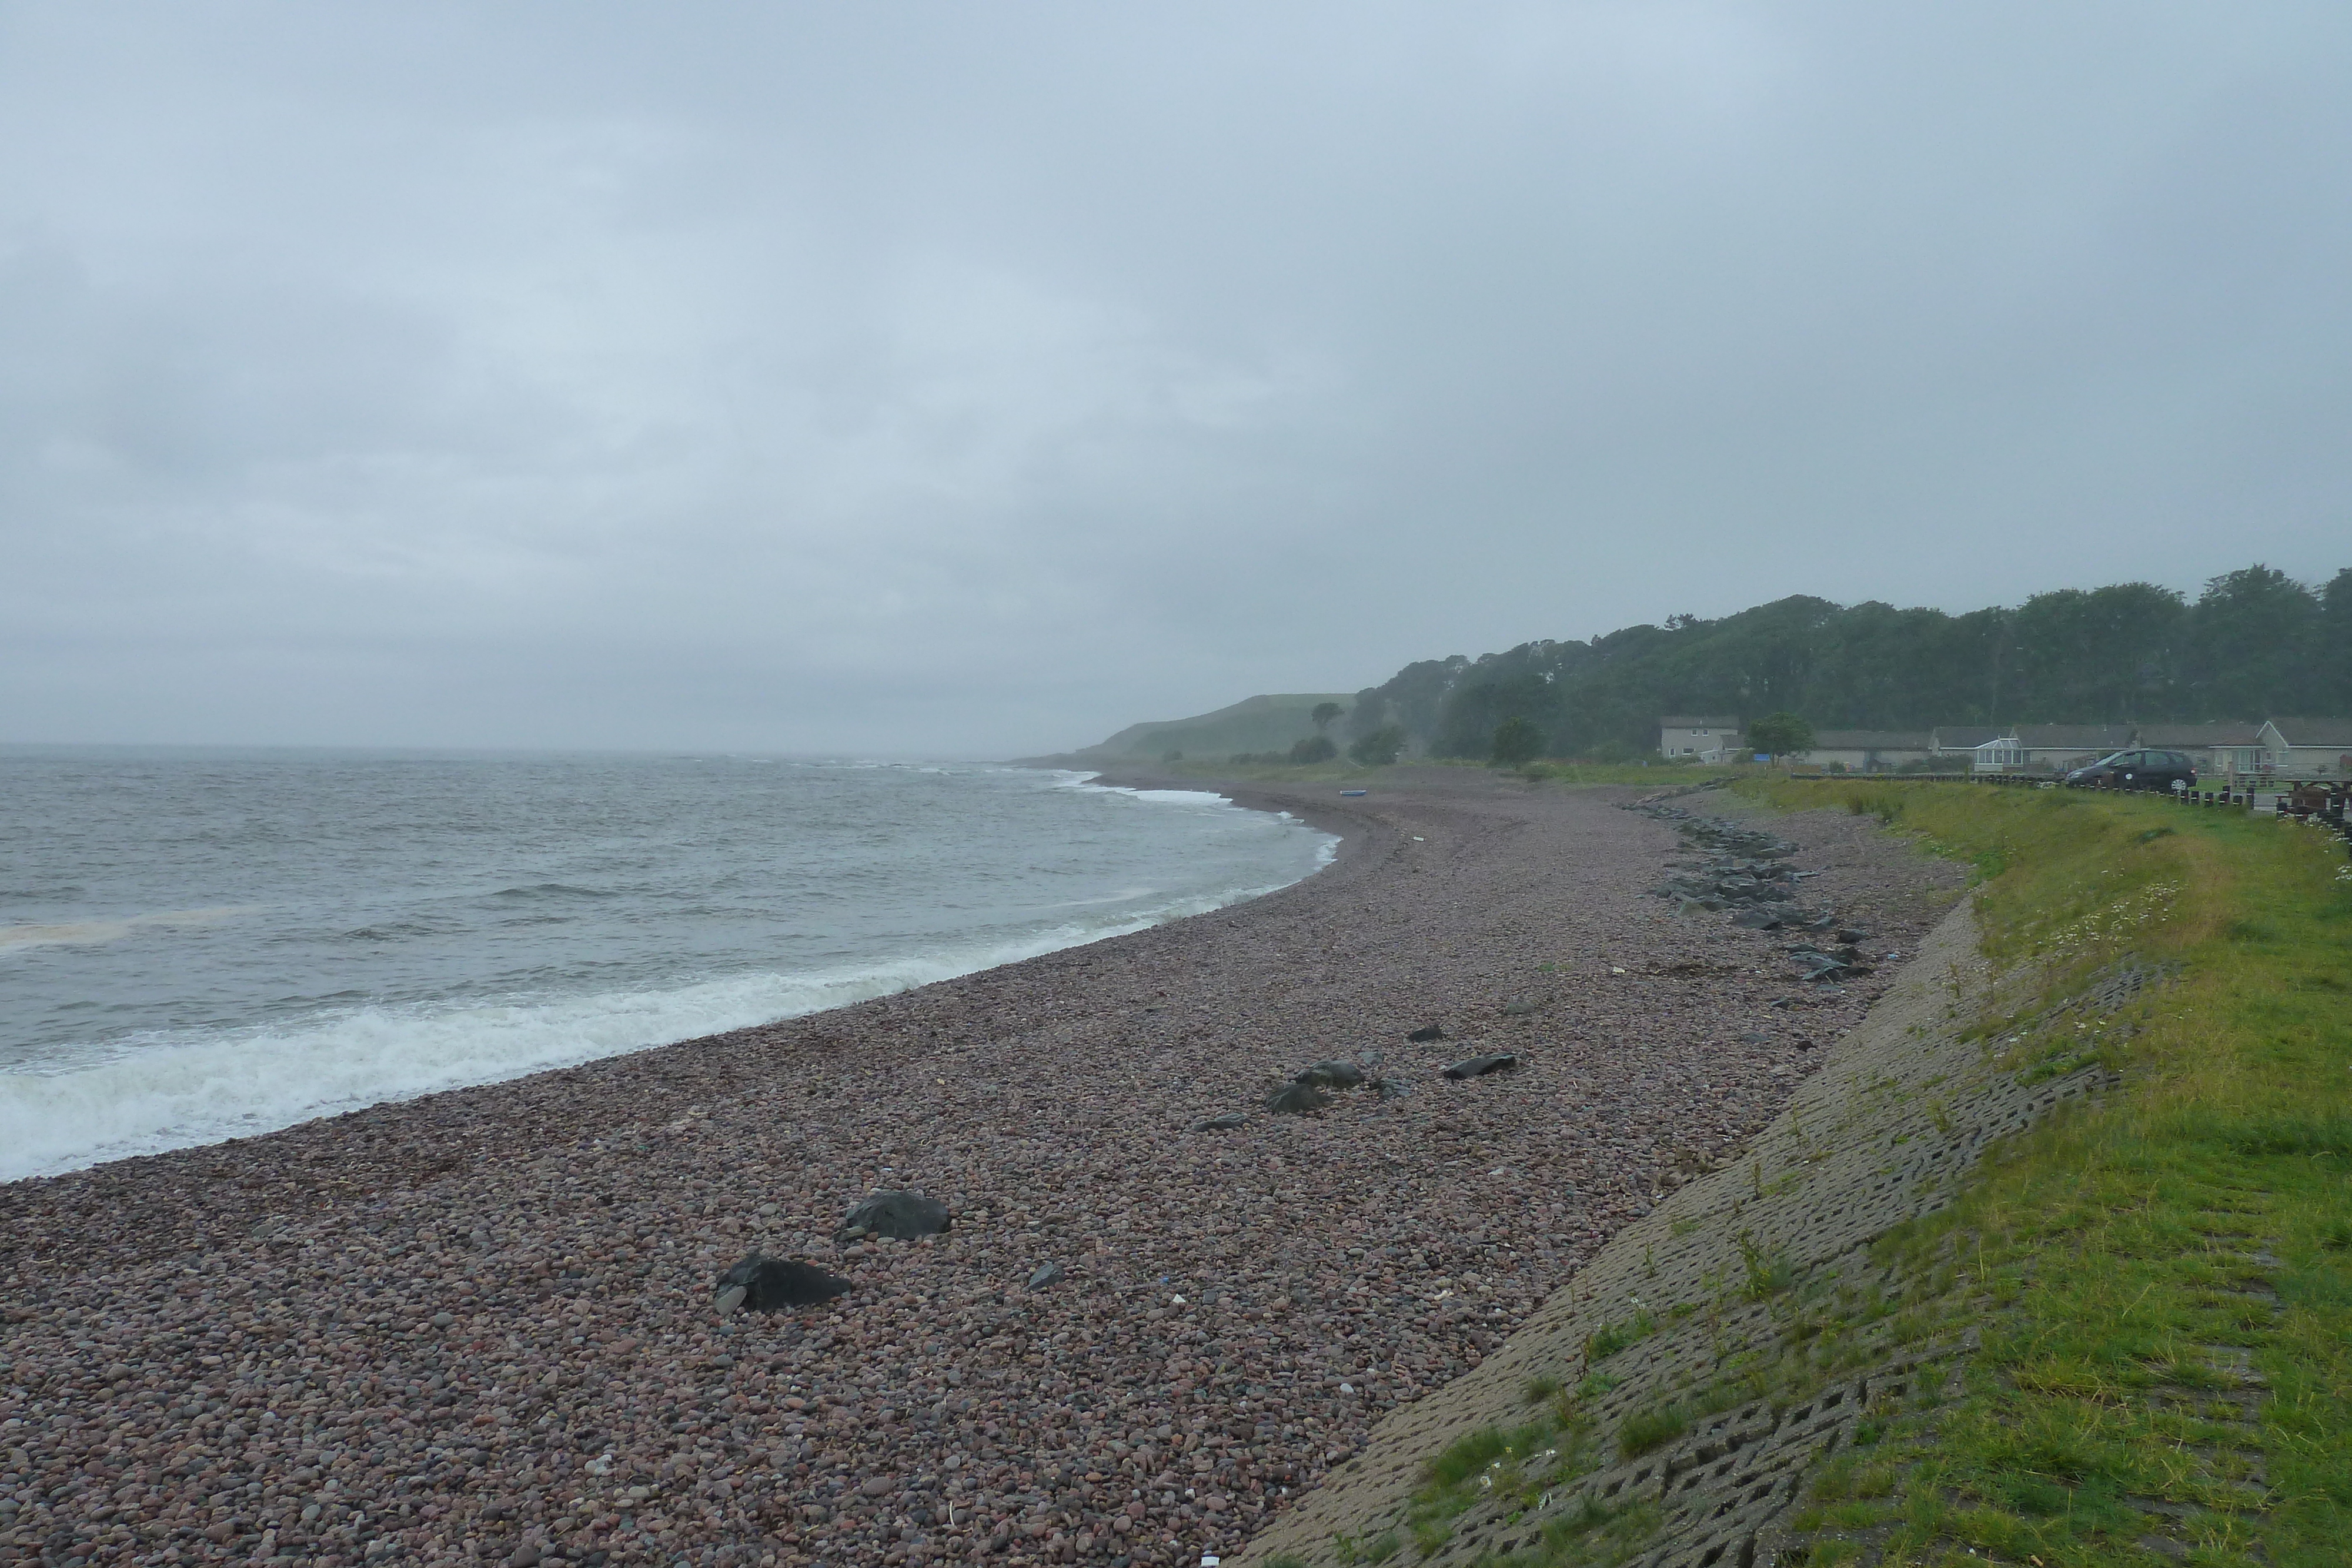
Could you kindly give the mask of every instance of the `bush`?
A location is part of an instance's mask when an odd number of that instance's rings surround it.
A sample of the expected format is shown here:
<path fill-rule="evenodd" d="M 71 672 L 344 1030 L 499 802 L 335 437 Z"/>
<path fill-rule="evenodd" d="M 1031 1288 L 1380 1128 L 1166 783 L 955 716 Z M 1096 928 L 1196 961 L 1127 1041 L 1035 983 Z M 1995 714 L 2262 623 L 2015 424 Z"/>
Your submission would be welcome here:
<path fill-rule="evenodd" d="M 1406 737 L 1402 727 L 1389 723 L 1360 737 L 1349 747 L 1349 755 L 1352 760 L 1362 766 L 1387 766 L 1396 762 L 1405 744 Z"/>
<path fill-rule="evenodd" d="M 1304 766 L 1317 764 L 1332 759 L 1338 753 L 1337 746 L 1328 737 L 1319 734 L 1298 740 L 1291 748 L 1287 758 L 1292 764 Z"/>
<path fill-rule="evenodd" d="M 1622 739 L 1609 739 L 1590 748 L 1586 754 L 1586 760 L 1602 764 L 1620 764 L 1634 760 L 1639 754 L 1635 748 Z"/>
<path fill-rule="evenodd" d="M 1516 716 L 1505 720 L 1497 727 L 1492 741 L 1491 759 L 1496 766 L 1514 767 L 1525 765 L 1542 754 L 1548 738 L 1541 729 L 1527 718 Z"/>
<path fill-rule="evenodd" d="M 1795 714 L 1780 710 L 1755 721 L 1748 727 L 1747 741 L 1755 751 L 1769 755 L 1776 759 L 1810 751 L 1814 744 L 1814 735 L 1809 721 Z"/>
<path fill-rule="evenodd" d="M 1630 1458 L 1650 1451 L 1681 1436 L 1688 1429 L 1689 1416 L 1680 1407 L 1669 1406 L 1639 1411 L 1628 1417 L 1619 1431 L 1619 1446 L 1623 1456 Z"/>

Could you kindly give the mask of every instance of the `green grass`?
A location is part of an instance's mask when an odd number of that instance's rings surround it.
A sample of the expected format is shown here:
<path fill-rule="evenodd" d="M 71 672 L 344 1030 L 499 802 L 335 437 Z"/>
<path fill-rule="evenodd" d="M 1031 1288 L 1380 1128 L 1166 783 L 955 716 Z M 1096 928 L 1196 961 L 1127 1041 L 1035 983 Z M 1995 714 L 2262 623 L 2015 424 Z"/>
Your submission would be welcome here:
<path fill-rule="evenodd" d="M 2151 800 L 1957 785 L 1779 781 L 1743 787 L 1794 810 L 1833 802 L 1917 836 L 1923 848 L 1976 866 L 1985 949 L 1998 966 L 2041 965 L 2051 999 L 2122 959 L 2176 967 L 2172 977 L 2104 1019 L 2063 1017 L 2028 1040 L 1994 1019 L 1987 1044 L 2029 1080 L 2098 1062 L 2121 1076 L 2104 1103 L 2052 1118 L 1979 1168 L 1956 1205 L 1885 1239 L 1883 1257 L 1943 1297 L 1919 1312 L 1981 1329 L 1965 1394 L 1936 1413 L 1932 1436 L 1916 1412 L 1891 1423 L 1875 1457 L 1824 1468 L 1806 1515 L 1822 1524 L 1893 1523 L 1888 1561 L 2038 1560 L 2048 1568 L 2131 1561 L 2152 1522 L 2134 1499 L 2208 1510 L 2179 1532 L 2200 1564 L 2341 1565 L 2352 1537 L 2352 880 L 2340 841 L 2269 819 Z M 2241 1354 L 2268 1385 L 2243 1426 L 2184 1401 L 2240 1388 L 2228 1363 Z"/>
<path fill-rule="evenodd" d="M 1585 1347 L 1587 1364 L 1595 1364 L 1655 1333 L 1659 1326 L 1656 1315 L 1646 1308 L 1640 1308 L 1633 1317 L 1622 1322 L 1607 1324 L 1591 1335 Z"/>
<path fill-rule="evenodd" d="M 1690 1426 L 1690 1415 L 1679 1406 L 1665 1406 L 1635 1412 L 1625 1419 L 1618 1433 L 1619 1449 L 1626 1458 L 1633 1458 L 1649 1452 L 1683 1435 Z"/>
<path fill-rule="evenodd" d="M 1784 1406 L 1884 1361 L 1890 1348 L 1980 1334 L 1957 1393 L 1937 1383 L 1871 1405 L 1850 1448 L 1811 1475 L 1794 1522 L 1801 1529 L 1885 1531 L 1888 1563 L 2039 1563 L 2045 1568 L 2152 1562 L 2134 1543 L 2161 1526 L 2202 1566 L 2342 1564 L 2352 1535 L 2352 877 L 2339 841 L 2265 820 L 2149 800 L 1952 785 L 1763 779 L 1738 788 L 1798 810 L 1831 803 L 1872 815 L 1976 872 L 1985 953 L 2040 993 L 2012 1014 L 1969 1026 L 1993 1062 L 2029 1083 L 2100 1064 L 2118 1079 L 2099 1103 L 2077 1103 L 1992 1151 L 1949 1208 L 1883 1237 L 1875 1250 L 1895 1285 L 1812 1278 L 1743 1233 L 1739 1260 L 1707 1301 L 1635 1312 L 1591 1335 L 1582 1385 L 1522 1389 L 1542 1409 L 1533 1425 L 1470 1433 L 1433 1459 L 1400 1525 L 1423 1555 L 1443 1546 L 1462 1513 L 1485 1505 L 1513 1519 L 1544 1503 L 1539 1539 L 1492 1568 L 1586 1568 L 1638 1556 L 1659 1526 L 1654 1507 L 1616 1511 L 1565 1489 L 1608 1460 L 1671 1446 L 1696 1422 L 1755 1398 Z M 1600 1363 L 1663 1328 L 1746 1303 L 1769 1303 L 1775 1342 L 1718 1360 L 1712 1384 L 1675 1387 L 1625 1420 L 1602 1448 L 1584 1405 L 1615 1385 Z M 2032 1017 L 2126 961 L 2168 976 L 2110 1013 Z M 2265 1379 L 2244 1427 L 2183 1403 L 2238 1390 L 2225 1346 Z M 1845 1542 L 1816 1542 L 1808 1565 L 1859 1559 Z M 2148 1502 L 2206 1510 L 2187 1527 L 2146 1511 Z"/>

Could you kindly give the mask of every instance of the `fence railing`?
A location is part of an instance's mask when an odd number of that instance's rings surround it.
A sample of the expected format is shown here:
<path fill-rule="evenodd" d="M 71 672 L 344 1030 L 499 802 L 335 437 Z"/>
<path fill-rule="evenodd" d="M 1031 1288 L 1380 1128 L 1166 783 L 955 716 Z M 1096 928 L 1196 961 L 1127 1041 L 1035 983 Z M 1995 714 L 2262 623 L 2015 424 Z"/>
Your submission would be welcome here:
<path fill-rule="evenodd" d="M 2102 792 L 2136 793 L 2167 798 L 2198 808 L 2238 808 L 2290 820 L 2307 821 L 2316 820 L 2352 836 L 2352 782 L 2333 779 L 2265 779 L 2261 789 L 2253 789 L 2245 780 L 2233 780 L 2221 789 L 2123 789 L 2110 784 L 2068 785 L 2063 781 L 2021 775 L 1976 775 L 1977 781 L 2013 787 L 2091 789 Z"/>
<path fill-rule="evenodd" d="M 2086 789 L 2103 792 L 2144 794 L 2162 797 L 2203 809 L 2240 809 L 2292 821 L 2323 822 L 2352 838 L 2352 781 L 2340 779 L 2263 779 L 2258 789 L 2249 780 L 2235 779 L 2221 789 L 2119 789 L 2109 784 L 2073 785 L 2048 775 L 1985 772 L 1838 774 L 1807 772 L 1790 773 L 1794 779 L 1878 782 L 1967 782 L 2026 789 Z"/>

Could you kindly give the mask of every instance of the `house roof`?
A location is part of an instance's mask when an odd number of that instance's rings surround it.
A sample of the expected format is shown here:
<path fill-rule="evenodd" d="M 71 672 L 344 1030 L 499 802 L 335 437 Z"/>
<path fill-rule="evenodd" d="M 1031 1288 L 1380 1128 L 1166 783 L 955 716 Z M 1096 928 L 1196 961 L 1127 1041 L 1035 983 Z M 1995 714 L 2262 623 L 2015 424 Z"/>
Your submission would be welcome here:
<path fill-rule="evenodd" d="M 1990 727 L 1972 726 L 1937 727 L 1931 733 L 1931 742 L 1937 749 L 1970 749 L 1996 738 L 2001 732 Z"/>
<path fill-rule="evenodd" d="M 1927 732 L 1905 732 L 1858 730 L 1819 730 L 1814 735 L 1814 749 L 1927 750 L 1931 747 L 1931 736 Z"/>
<path fill-rule="evenodd" d="M 2116 750 L 2134 744 L 2134 727 L 2127 725 L 2030 725 L 2014 727 L 2011 732 L 2021 747 L 2031 750 Z"/>
<path fill-rule="evenodd" d="M 2284 717 L 2271 719 L 2269 723 L 2292 747 L 2352 747 L 2352 718 Z"/>
<path fill-rule="evenodd" d="M 2228 746 L 2249 747 L 2260 744 L 2260 725 L 2249 721 L 2199 724 L 2145 725 L 2138 727 L 2139 744 L 2160 747 L 2186 747 Z"/>
<path fill-rule="evenodd" d="M 1738 729 L 1740 720 L 1735 716 L 1669 716 L 1661 717 L 1658 722 L 1661 727 L 1685 728 L 1700 727 Z"/>

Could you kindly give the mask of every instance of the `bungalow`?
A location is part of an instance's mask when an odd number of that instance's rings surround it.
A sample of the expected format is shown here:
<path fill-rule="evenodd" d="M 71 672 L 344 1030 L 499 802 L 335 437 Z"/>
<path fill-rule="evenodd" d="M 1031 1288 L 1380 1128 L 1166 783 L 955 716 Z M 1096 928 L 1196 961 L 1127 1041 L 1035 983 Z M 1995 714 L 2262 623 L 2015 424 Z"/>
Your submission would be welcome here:
<path fill-rule="evenodd" d="M 2204 778 L 2230 778 L 2258 774 L 2266 757 L 2261 726 L 2253 723 L 2146 724 L 2137 728 L 2137 745 L 2186 753 Z"/>
<path fill-rule="evenodd" d="M 1746 751 L 1738 716 L 1672 716 L 1661 717 L 1659 752 L 1666 758 L 1690 757 L 1703 763 L 1724 761 L 1727 753 Z"/>
<path fill-rule="evenodd" d="M 1973 757 L 1976 748 L 2001 735 L 2001 729 L 1982 726 L 1937 727 L 1929 732 L 1930 754 L 1937 757 L 1961 759 Z"/>
<path fill-rule="evenodd" d="M 1824 766 L 1842 764 L 1849 770 L 1866 773 L 1890 771 L 1905 764 L 1927 759 L 1934 748 L 1932 734 L 1926 732 L 1896 732 L 1857 730 L 1824 730 L 1816 732 L 1813 747 L 1805 754 L 1809 761 Z"/>
<path fill-rule="evenodd" d="M 2061 772 L 2134 745 L 2134 727 L 2126 724 L 2103 726 L 2014 726 L 1973 748 L 1973 772 L 2030 771 Z"/>
<path fill-rule="evenodd" d="M 2285 717 L 2268 720 L 2261 727 L 2262 741 L 2270 772 L 2286 779 L 2335 778 L 2352 776 L 2352 720 L 2335 718 Z"/>

